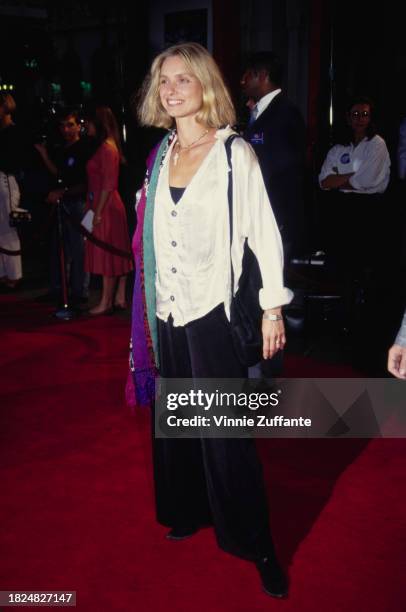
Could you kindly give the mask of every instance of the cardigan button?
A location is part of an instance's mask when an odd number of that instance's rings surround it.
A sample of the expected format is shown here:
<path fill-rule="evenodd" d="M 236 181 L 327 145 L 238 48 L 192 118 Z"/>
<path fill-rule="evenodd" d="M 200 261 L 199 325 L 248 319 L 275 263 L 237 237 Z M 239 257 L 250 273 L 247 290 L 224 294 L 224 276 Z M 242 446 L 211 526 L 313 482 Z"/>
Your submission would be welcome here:
<path fill-rule="evenodd" d="M 175 301 L 175 297 L 172 295 L 171 294 L 170 299 L 173 303 Z"/>
<path fill-rule="evenodd" d="M 177 271 L 178 270 L 174 267 L 171 268 L 172 273 L 176 273 Z"/>
<path fill-rule="evenodd" d="M 171 213 L 172 216 L 175 217 L 177 216 L 177 212 L 174 210 L 172 210 Z"/>
<path fill-rule="evenodd" d="M 172 241 L 171 244 L 174 248 L 175 247 L 177 246 L 177 242 L 176 241 Z"/>

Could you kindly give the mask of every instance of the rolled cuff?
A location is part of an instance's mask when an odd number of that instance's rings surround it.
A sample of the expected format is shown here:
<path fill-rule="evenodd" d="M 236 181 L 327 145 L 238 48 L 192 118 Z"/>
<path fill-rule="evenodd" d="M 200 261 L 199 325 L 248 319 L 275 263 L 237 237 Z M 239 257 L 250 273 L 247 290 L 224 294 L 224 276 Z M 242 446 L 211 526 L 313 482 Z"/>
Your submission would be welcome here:
<path fill-rule="evenodd" d="M 401 328 L 400 328 L 396 338 L 394 344 L 398 345 L 404 348 L 406 348 L 406 312 L 405 314 L 402 323 Z"/>
<path fill-rule="evenodd" d="M 277 291 L 270 289 L 266 289 L 262 288 L 259 292 L 259 302 L 262 309 L 265 310 L 285 305 L 291 302 L 293 298 L 293 292 L 287 288 L 283 287 Z"/>

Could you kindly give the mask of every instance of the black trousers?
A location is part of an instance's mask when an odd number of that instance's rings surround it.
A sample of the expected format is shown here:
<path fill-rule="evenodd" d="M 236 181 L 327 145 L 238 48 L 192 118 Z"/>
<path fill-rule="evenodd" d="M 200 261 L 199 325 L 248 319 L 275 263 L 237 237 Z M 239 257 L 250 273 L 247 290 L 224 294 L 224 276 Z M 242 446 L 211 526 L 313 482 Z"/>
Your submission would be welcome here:
<path fill-rule="evenodd" d="M 154 467 L 157 521 L 169 527 L 191 527 L 213 524 L 219 547 L 231 554 L 254 561 L 271 554 L 274 550 L 269 527 L 267 500 L 263 480 L 262 469 L 258 459 L 254 439 L 154 439 Z M 161 373 L 162 377 L 191 378 L 246 378 L 247 372 L 238 360 L 233 348 L 228 321 L 224 311 L 225 307 L 221 304 L 205 316 L 182 327 L 174 327 L 171 316 L 166 324 L 158 319 Z"/>

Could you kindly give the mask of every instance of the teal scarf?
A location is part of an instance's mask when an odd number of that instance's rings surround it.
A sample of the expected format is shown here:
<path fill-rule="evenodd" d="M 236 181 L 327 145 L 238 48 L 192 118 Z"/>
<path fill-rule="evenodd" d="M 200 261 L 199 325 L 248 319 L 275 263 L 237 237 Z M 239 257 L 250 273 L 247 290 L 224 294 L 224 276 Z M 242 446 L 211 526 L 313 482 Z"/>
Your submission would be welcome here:
<path fill-rule="evenodd" d="M 145 299 L 148 323 L 151 337 L 156 366 L 159 367 L 158 336 L 157 332 L 156 311 L 156 291 L 155 287 L 156 269 L 156 264 L 153 237 L 153 224 L 155 199 L 160 170 L 163 162 L 173 138 L 173 133 L 169 133 L 162 141 L 159 147 L 151 172 L 149 182 L 147 186 L 146 201 L 143 229 L 143 253 L 144 275 L 144 285 Z"/>

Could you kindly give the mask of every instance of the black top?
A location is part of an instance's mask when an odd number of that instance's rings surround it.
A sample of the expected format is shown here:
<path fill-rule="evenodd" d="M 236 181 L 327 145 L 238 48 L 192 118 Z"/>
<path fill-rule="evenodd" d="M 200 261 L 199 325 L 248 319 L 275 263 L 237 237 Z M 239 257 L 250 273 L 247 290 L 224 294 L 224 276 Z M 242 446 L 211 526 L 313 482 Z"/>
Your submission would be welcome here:
<path fill-rule="evenodd" d="M 187 187 L 176 187 L 170 186 L 170 191 L 172 199 L 175 204 L 179 203 L 178 202 L 181 198 L 186 188 Z"/>
<path fill-rule="evenodd" d="M 58 147 L 52 154 L 52 158 L 58 170 L 58 177 L 62 182 L 63 186 L 70 188 L 79 185 L 86 185 L 87 180 L 86 175 L 86 166 L 87 162 L 94 153 L 94 148 L 88 138 L 84 137 L 71 145 Z"/>
<path fill-rule="evenodd" d="M 11 124 L 10 126 L 0 130 L 0 170 L 6 174 L 11 174 L 16 175 L 22 166 L 22 156 L 24 147 L 22 143 L 21 135 L 15 125 Z"/>
<path fill-rule="evenodd" d="M 296 242 L 304 227 L 303 187 L 305 153 L 305 124 L 300 112 L 283 94 L 278 93 L 255 122 L 248 126 L 244 133 L 244 137 L 253 147 L 257 155 L 270 201 L 279 227 L 282 231 L 282 238 L 284 242 Z"/>

